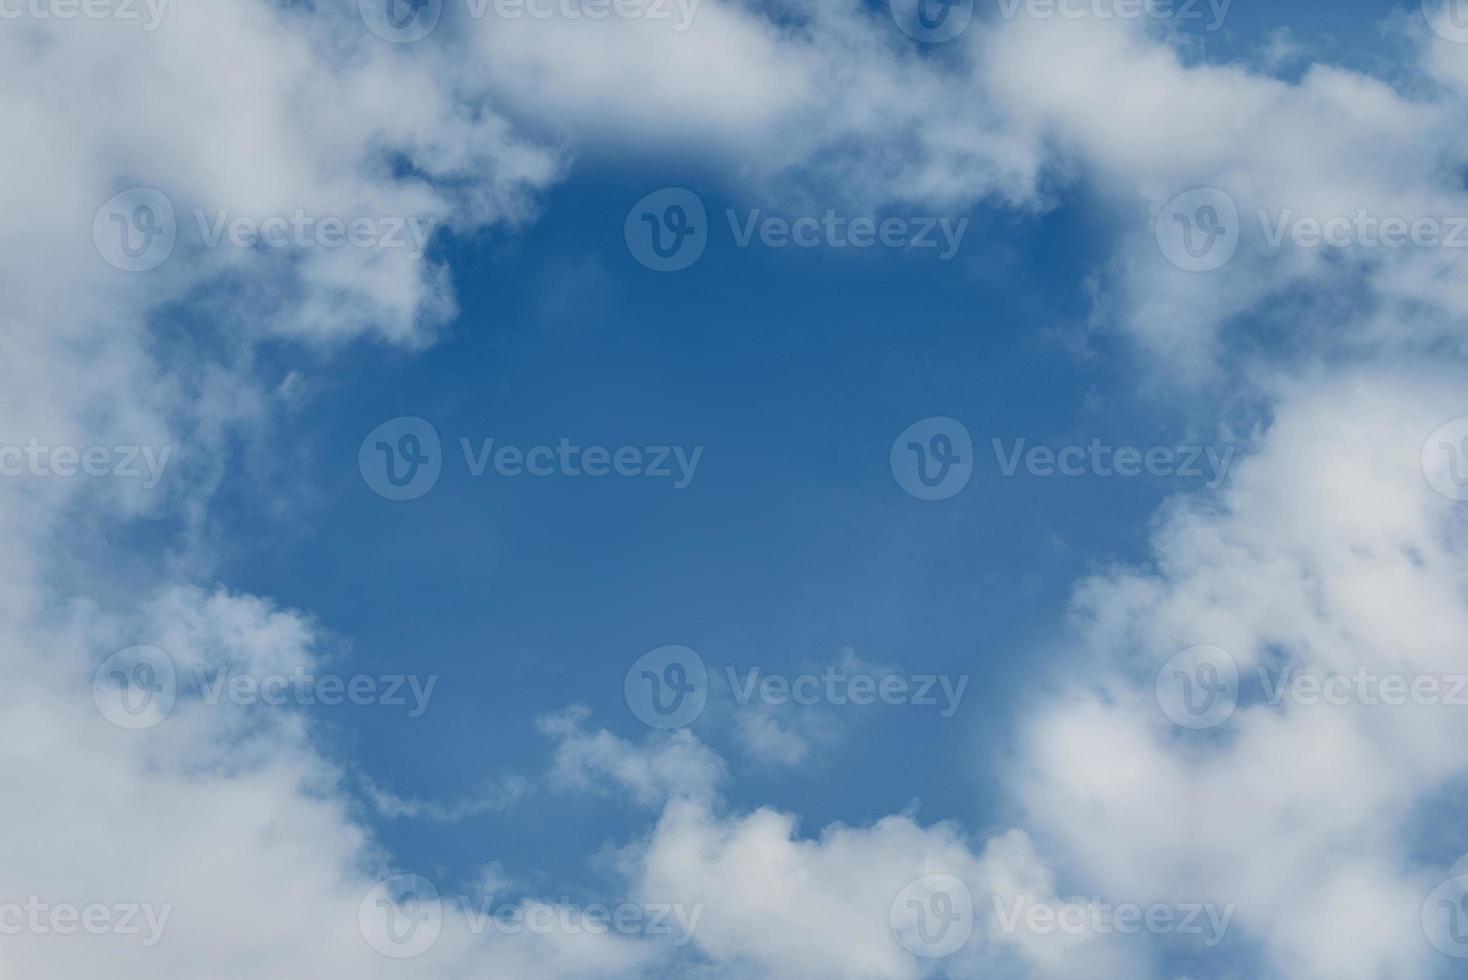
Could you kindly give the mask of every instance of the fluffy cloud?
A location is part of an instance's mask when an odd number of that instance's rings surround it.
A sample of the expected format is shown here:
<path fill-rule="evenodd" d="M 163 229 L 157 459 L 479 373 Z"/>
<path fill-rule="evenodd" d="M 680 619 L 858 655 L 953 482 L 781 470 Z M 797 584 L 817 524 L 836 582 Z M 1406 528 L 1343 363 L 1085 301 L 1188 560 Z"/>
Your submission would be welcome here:
<path fill-rule="evenodd" d="M 1173 269 L 1152 240 L 1151 216 L 1175 193 L 1203 183 L 1225 189 L 1247 218 L 1256 211 L 1413 217 L 1462 215 L 1461 52 L 1425 35 L 1419 90 L 1324 66 L 1288 83 L 1239 67 L 1191 63 L 1174 44 L 1122 24 L 1019 20 L 972 32 L 947 52 L 922 51 L 858 4 L 806 6 L 778 19 L 738 4 L 704 2 L 687 32 L 648 22 L 498 22 L 391 46 L 362 29 L 354 4 L 212 0 L 172 6 L 156 33 L 117 23 L 9 22 L 0 40 L 1 122 L 13 134 L 0 231 L 0 442 L 191 448 L 160 490 L 122 481 L 8 480 L 0 489 L 7 572 L 1 592 L 0 775 L 14 801 L 1 823 L 0 895 L 79 904 L 141 902 L 171 906 L 167 941 L 151 947 L 104 938 L 6 937 L 6 964 L 25 977 L 217 976 L 645 976 L 667 966 L 664 948 L 591 933 L 486 940 L 453 915 L 431 954 L 401 971 L 362 942 L 358 904 L 392 859 L 377 850 L 302 715 L 182 698 L 164 724 L 131 733 L 106 722 L 88 693 L 99 658 L 132 642 L 159 645 L 180 665 L 277 672 L 320 664 L 331 641 L 304 615 L 208 587 L 208 551 L 188 550 L 174 570 L 107 551 L 71 515 L 107 521 L 168 512 L 201 527 L 217 471 L 199 459 L 272 417 L 283 389 L 256 378 L 251 346 L 267 337 L 322 351 L 359 337 L 417 346 L 455 311 L 449 270 L 412 249 L 204 247 L 199 215 L 403 218 L 467 234 L 533 219 L 536 193 L 565 168 L 565 143 L 707 148 L 746 183 L 861 200 L 1043 205 L 1047 171 L 1080 165 L 1133 211 L 1110 278 L 1124 322 L 1149 350 L 1194 368 L 1228 339 L 1228 320 L 1296 287 L 1317 301 L 1347 284 L 1374 300 L 1337 325 L 1328 304 L 1289 322 L 1311 351 L 1458 344 L 1465 301 L 1458 258 L 1444 250 L 1271 250 L 1252 240 L 1216 275 Z M 1403 831 L 1468 765 L 1449 710 L 1243 704 L 1225 729 L 1197 738 L 1168 726 L 1151 693 L 1160 663 L 1197 642 L 1225 647 L 1241 666 L 1449 673 L 1465 626 L 1461 516 L 1423 481 L 1418 460 L 1426 434 L 1461 411 L 1462 387 L 1416 366 L 1268 385 L 1274 421 L 1221 497 L 1179 502 L 1157 534 L 1155 569 L 1109 574 L 1083 586 L 1076 604 L 1090 659 L 1065 697 L 1038 706 L 1013 786 L 1029 827 L 975 844 L 954 826 L 923 827 L 906 815 L 801 839 L 794 817 L 767 809 L 727 814 L 717 799 L 724 763 L 686 733 L 633 744 L 563 714 L 542 725 L 557 742 L 551 783 L 575 792 L 610 783 L 662 816 L 622 857 L 627 883 L 645 899 L 705 906 L 689 968 L 732 976 L 1130 976 L 1156 971 L 1153 949 L 1092 936 L 1040 936 L 1003 930 L 991 899 L 1058 902 L 1057 874 L 1038 853 L 1059 855 L 1067 887 L 1121 901 L 1236 901 L 1240 928 L 1274 970 L 1302 978 L 1424 975 L 1431 960 L 1416 919 L 1423 895 L 1456 854 L 1419 864 Z M 139 183 L 164 190 L 181 221 L 175 255 L 148 276 L 108 266 L 90 236 L 99 205 Z M 952 960 L 930 965 L 895 941 L 889 917 L 901 890 L 930 873 L 963 879 L 976 902 L 976 939 Z M 788 737 L 752 722 L 746 744 L 796 761 Z M 164 351 L 149 330 L 166 315 L 195 328 Z M 384 808 L 435 815 L 434 805 L 380 796 Z"/>
<path fill-rule="evenodd" d="M 1413 856 L 1412 822 L 1434 818 L 1434 801 L 1468 771 L 1461 710 L 1437 698 L 1399 705 L 1371 703 L 1382 691 L 1352 687 L 1328 702 L 1309 695 L 1270 698 L 1288 676 L 1445 678 L 1466 673 L 1458 637 L 1468 624 L 1462 513 L 1424 478 L 1421 459 L 1429 434 L 1462 412 L 1468 390 L 1441 372 L 1420 368 L 1290 383 L 1281 393 L 1273 423 L 1222 498 L 1180 501 L 1155 535 L 1153 568 L 1117 571 L 1084 584 L 1077 597 L 1077 642 L 1087 652 L 1065 697 L 1037 708 L 1016 786 L 1038 833 L 1061 844 L 1068 867 L 1113 895 L 1237 903 L 1239 927 L 1263 943 L 1274 966 L 1292 977 L 1426 976 L 1445 961 L 1429 946 L 1418 920 L 1422 903 L 1457 855 Z M 1174 654 L 1203 643 L 1225 649 L 1239 667 L 1241 700 L 1232 717 L 1208 732 L 1190 732 L 1172 723 L 1153 693 L 1153 679 Z"/>

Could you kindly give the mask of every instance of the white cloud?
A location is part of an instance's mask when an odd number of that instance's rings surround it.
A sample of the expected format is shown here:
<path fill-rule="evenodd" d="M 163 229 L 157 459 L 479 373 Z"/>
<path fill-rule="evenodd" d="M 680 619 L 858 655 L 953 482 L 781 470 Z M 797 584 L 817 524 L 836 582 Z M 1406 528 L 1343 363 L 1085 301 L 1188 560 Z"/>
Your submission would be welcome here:
<path fill-rule="evenodd" d="M 1468 390 L 1445 373 L 1420 367 L 1288 383 L 1258 452 L 1240 465 L 1222 499 L 1180 502 L 1153 537 L 1154 569 L 1121 570 L 1088 582 L 1078 595 L 1076 684 L 1064 698 L 1037 707 L 1016 781 L 1036 831 L 1061 845 L 1068 867 L 1109 894 L 1236 902 L 1240 927 L 1262 941 L 1273 964 L 1291 977 L 1429 976 L 1435 957 L 1417 921 L 1434 876 L 1431 865 L 1416 867 L 1406 826 L 1468 769 L 1460 710 L 1448 705 L 1311 704 L 1288 698 L 1277 706 L 1247 693 L 1259 670 L 1292 667 L 1321 674 L 1448 675 L 1468 669 L 1458 638 L 1468 625 L 1462 514 L 1422 476 L 1422 444 L 1441 422 L 1462 412 Z M 1152 696 L 1153 678 L 1172 654 L 1198 644 L 1223 646 L 1239 663 L 1246 697 L 1225 725 L 1200 738 L 1173 726 Z"/>
<path fill-rule="evenodd" d="M 537 724 L 542 733 L 557 740 L 549 778 L 552 787 L 568 791 L 601 790 L 609 786 L 623 790 L 641 806 L 658 806 L 672 798 L 711 799 L 726 774 L 722 760 L 687 731 L 649 732 L 641 743 L 633 744 L 605 730 L 586 732 L 582 726 L 590 712 L 578 706 L 541 718 Z"/>
<path fill-rule="evenodd" d="M 1178 273 L 1157 252 L 1145 212 L 1194 184 L 1224 187 L 1244 210 L 1431 215 L 1462 213 L 1461 52 L 1429 36 L 1422 64 L 1440 88 L 1427 94 L 1324 66 L 1292 85 L 1241 68 L 1190 64 L 1163 42 L 1114 24 L 1016 21 L 936 54 L 915 50 L 873 11 L 827 5 L 780 24 L 737 4 L 704 2 L 690 32 L 668 36 L 643 23 L 498 23 L 472 33 L 473 64 L 447 31 L 420 45 L 388 46 L 365 32 L 348 0 L 314 6 L 207 0 L 173 6 L 152 35 L 121 24 L 17 23 L 0 35 L 1 123 L 13 139 L 0 196 L 0 440 L 185 447 L 177 481 L 154 493 L 129 483 L 38 480 L 0 486 L 0 521 L 8 546 L 0 619 L 8 682 L 0 687 L 0 778 L 14 802 L 0 822 L 0 894 L 74 902 L 150 902 L 174 906 L 166 941 L 148 950 L 127 942 L 6 937 L 6 965 L 24 977 L 179 977 L 257 978 L 401 975 L 357 934 L 357 904 L 391 859 L 377 851 L 302 715 L 183 700 L 164 724 L 135 733 L 112 727 L 90 704 L 91 673 L 102 656 L 133 642 L 154 642 L 183 664 L 277 671 L 319 663 L 330 641 L 309 618 L 252 596 L 167 582 L 208 579 L 209 553 L 189 550 L 173 568 L 107 552 L 80 525 L 168 511 L 202 527 L 224 438 L 269 418 L 281 393 L 255 377 L 250 345 L 269 336 L 327 349 L 355 337 L 424 344 L 455 310 L 448 270 L 405 251 L 202 249 L 189 236 L 194 211 L 429 219 L 465 233 L 533 218 L 535 193 L 562 173 L 561 139 L 709 149 L 751 188 L 803 175 L 812 190 L 869 201 L 1041 203 L 1046 167 L 1079 163 L 1137 215 L 1115 268 L 1120 311 L 1147 348 L 1194 368 L 1228 339 L 1223 322 L 1302 284 L 1317 295 L 1360 282 L 1384 308 L 1340 325 L 1345 340 L 1374 349 L 1459 341 L 1468 302 L 1456 254 L 1263 252 L 1251 245 L 1213 279 Z M 1277 654 L 1314 667 L 1446 671 L 1462 665 L 1462 518 L 1422 481 L 1417 460 L 1425 434 L 1462 410 L 1462 388 L 1417 366 L 1274 385 L 1275 423 L 1221 498 L 1179 503 L 1156 537 L 1156 568 L 1088 582 L 1077 599 L 1094 664 L 1070 698 L 1039 707 L 1015 789 L 1035 838 L 1062 856 L 1068 882 L 1121 900 L 1230 900 L 1277 970 L 1300 978 L 1422 975 L 1429 957 L 1415 919 L 1432 870 L 1415 868 L 1401 826 L 1468 765 L 1459 724 L 1448 712 L 1243 707 L 1222 736 L 1190 741 L 1168 728 L 1151 699 L 1152 672 L 1169 654 L 1198 641 L 1227 647 L 1246 670 Z M 895 943 L 887 922 L 892 899 L 916 876 L 945 872 L 970 883 L 981 914 L 978 940 L 950 964 L 953 975 L 1140 976 L 1146 955 L 1099 940 L 1005 935 L 988 915 L 992 895 L 1056 900 L 1055 876 L 1023 832 L 1002 833 L 975 849 L 956 828 L 899 817 L 800 839 L 793 817 L 770 810 L 719 815 L 723 762 L 686 732 L 629 743 L 571 713 L 542 723 L 557 743 L 551 783 L 568 791 L 611 784 L 663 816 L 626 858 L 629 880 L 649 899 L 707 905 L 695 942 L 705 969 L 730 975 L 915 977 L 930 969 Z M 489 943 L 454 921 L 414 975 L 647 976 L 663 952 L 622 938 L 556 935 Z M 131 276 L 103 263 L 89 235 L 98 205 L 137 182 L 163 188 L 183 219 L 184 239 L 157 273 Z M 174 303 L 198 329 L 175 351 L 153 347 L 148 320 Z M 806 744 L 751 719 L 747 744 L 797 762 Z M 1293 324 L 1311 350 L 1339 350 L 1319 315 Z M 534 119 L 542 145 L 516 132 L 495 108 Z M 384 794 L 387 810 L 459 816 Z"/>

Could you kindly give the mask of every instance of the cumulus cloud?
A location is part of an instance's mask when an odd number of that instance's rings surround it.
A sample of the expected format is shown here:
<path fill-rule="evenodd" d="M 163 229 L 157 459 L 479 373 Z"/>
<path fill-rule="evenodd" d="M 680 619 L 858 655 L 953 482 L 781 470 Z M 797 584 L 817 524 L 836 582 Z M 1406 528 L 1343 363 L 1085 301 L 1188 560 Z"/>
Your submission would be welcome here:
<path fill-rule="evenodd" d="M 167 512 L 201 528 L 218 470 L 207 458 L 294 402 L 256 375 L 252 345 L 275 338 L 300 357 L 361 338 L 417 347 L 455 313 L 452 276 L 430 249 L 208 246 L 204 226 L 220 216 L 402 219 L 464 235 L 526 223 L 578 144 L 698 142 L 749 186 L 873 200 L 1044 207 L 1052 174 L 1081 166 L 1130 210 L 1108 278 L 1125 326 L 1166 363 L 1197 367 L 1229 342 L 1229 320 L 1301 287 L 1320 305 L 1287 323 L 1311 352 L 1460 346 L 1465 299 L 1458 252 L 1267 248 L 1250 238 L 1216 275 L 1173 268 L 1153 240 L 1152 218 L 1175 193 L 1205 184 L 1225 190 L 1247 220 L 1254 212 L 1414 217 L 1463 215 L 1460 52 L 1430 32 L 1420 38 L 1422 88 L 1319 65 L 1291 83 L 1242 67 L 1189 61 L 1172 42 L 1119 23 L 1018 20 L 973 31 L 945 54 L 920 50 L 860 4 L 796 6 L 788 17 L 706 0 L 688 31 L 629 21 L 458 25 L 416 45 L 389 45 L 362 29 L 354 4 L 207 0 L 171 6 L 156 33 L 118 23 L 11 22 L 0 36 L 1 124 L 15 134 L 0 195 L 0 442 L 177 448 L 173 482 L 9 480 L 0 489 L 0 521 L 7 540 L 0 637 L 8 680 L 0 689 L 0 775 L 13 801 L 1 823 L 0 892 L 61 902 L 169 905 L 167 940 L 151 947 L 105 938 L 6 937 L 6 964 L 25 977 L 220 977 L 403 975 L 364 944 L 358 913 L 370 886 L 394 866 L 354 814 L 340 765 L 322 754 L 303 715 L 181 697 L 163 723 L 130 732 L 107 721 L 89 693 L 99 661 L 125 645 L 156 645 L 181 668 L 311 669 L 338 653 L 310 616 L 209 584 L 210 555 L 187 547 L 176 565 L 117 555 L 69 517 L 85 511 L 96 524 Z M 1157 970 L 1154 948 L 1094 935 L 1039 935 L 1002 929 L 993 898 L 1057 903 L 1064 889 L 1133 902 L 1236 901 L 1239 927 L 1270 969 L 1300 978 L 1424 975 L 1433 968 L 1416 918 L 1424 894 L 1458 855 L 1418 859 L 1404 831 L 1468 765 L 1452 711 L 1243 703 L 1222 730 L 1195 736 L 1169 725 L 1152 694 L 1156 671 L 1177 650 L 1204 642 L 1228 650 L 1246 676 L 1260 666 L 1439 674 L 1458 668 L 1464 631 L 1462 517 L 1422 476 L 1422 441 L 1463 404 L 1456 381 L 1408 362 L 1265 385 L 1273 420 L 1228 490 L 1173 505 L 1154 540 L 1154 568 L 1118 571 L 1083 584 L 1075 608 L 1088 655 L 1074 685 L 1035 710 L 1012 786 L 1028 828 L 972 842 L 960 829 L 900 816 L 803 839 L 791 814 L 722 809 L 723 761 L 686 732 L 629 742 L 569 711 L 540 724 L 556 744 L 549 782 L 564 793 L 611 787 L 662 816 L 622 854 L 626 883 L 646 899 L 704 906 L 692 968 L 730 976 L 1141 976 Z M 415 976 L 648 976 L 668 963 L 657 945 L 587 932 L 488 940 L 454 915 Z M 139 184 L 160 189 L 180 218 L 174 255 L 146 276 L 110 266 L 91 229 L 104 201 Z M 975 940 L 939 966 L 902 947 L 891 906 L 913 882 L 937 873 L 963 880 L 975 901 Z M 758 754 L 798 764 L 807 740 L 753 714 L 741 737 Z M 481 807 L 420 804 L 382 791 L 376 801 L 388 813 L 458 819 Z M 1373 300 L 1337 323 L 1323 298 L 1348 285 Z M 196 328 L 166 352 L 149 331 L 166 314 Z"/>
<path fill-rule="evenodd" d="M 1114 894 L 1237 903 L 1239 926 L 1262 942 L 1273 965 L 1291 977 L 1427 976 L 1441 962 L 1418 924 L 1422 903 L 1457 854 L 1413 857 L 1414 841 L 1405 828 L 1430 815 L 1438 795 L 1465 774 L 1461 712 L 1444 699 L 1466 663 L 1457 637 L 1468 622 L 1462 513 L 1424 477 L 1421 458 L 1430 434 L 1461 411 L 1468 392 L 1454 379 L 1421 367 L 1407 372 L 1367 372 L 1290 383 L 1280 392 L 1273 423 L 1222 498 L 1179 501 L 1155 535 L 1151 568 L 1119 570 L 1083 584 L 1076 602 L 1076 638 L 1087 658 L 1072 665 L 1074 684 L 1030 726 L 1016 786 L 1038 833 L 1062 844 L 1067 866 Z M 1175 725 L 1153 691 L 1158 672 L 1179 652 L 1205 643 L 1225 650 L 1239 670 L 1238 710 L 1205 732 Z M 1288 671 L 1298 676 L 1443 679 L 1437 696 L 1381 704 L 1381 688 L 1337 685 L 1333 700 L 1294 695 Z"/>

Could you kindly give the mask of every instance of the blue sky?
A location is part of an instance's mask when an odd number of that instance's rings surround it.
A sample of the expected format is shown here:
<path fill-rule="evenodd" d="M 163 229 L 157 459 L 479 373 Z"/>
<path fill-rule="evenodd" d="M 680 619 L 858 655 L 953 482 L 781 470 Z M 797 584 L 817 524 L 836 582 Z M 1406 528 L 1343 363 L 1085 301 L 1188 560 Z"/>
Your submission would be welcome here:
<path fill-rule="evenodd" d="M 367 346 L 354 353 L 291 438 L 310 468 L 284 478 L 314 495 L 307 511 L 256 548 L 243 547 L 232 580 L 314 613 L 351 642 L 354 662 L 386 668 L 407 658 L 443 679 L 430 711 L 419 720 L 384 711 L 323 709 L 370 777 L 406 797 L 458 797 L 476 782 L 543 767 L 550 750 L 533 719 L 576 702 L 592 707 L 596 721 L 632 738 L 642 731 L 622 700 L 622 675 L 641 653 L 664 644 L 687 644 L 716 666 L 798 672 L 834 663 L 847 646 L 869 661 L 972 678 L 958 714 L 942 721 L 917 707 L 847 708 L 851 739 L 790 772 L 745 763 L 731 795 L 745 806 L 771 802 L 822 826 L 833 821 L 866 822 L 916 803 L 926 819 L 998 820 L 988 757 L 1005 750 L 1013 710 L 1046 677 L 1047 647 L 1075 580 L 1100 564 L 1145 558 L 1137 532 L 1166 495 L 1202 489 L 1207 477 L 1004 477 L 990 439 L 1050 444 L 1185 445 L 1214 407 L 1204 398 L 1146 392 L 1153 383 L 1084 325 L 1087 300 L 1075 271 L 1098 262 L 1108 230 L 1070 207 L 1026 221 L 975 209 L 958 257 L 735 248 L 722 212 L 746 203 L 697 180 L 720 235 L 692 269 L 660 275 L 638 265 L 621 241 L 624 212 L 651 187 L 676 184 L 679 176 L 596 172 L 595 162 L 549 195 L 542 220 L 520 240 L 448 250 L 463 311 L 438 345 L 412 357 Z M 586 857 L 641 817 L 614 801 L 582 808 L 543 792 L 504 812 L 446 827 L 391 823 L 382 832 L 404 854 L 445 867 L 489 858 L 506 838 L 569 881 L 583 874 Z M 554 445 L 563 435 L 580 444 L 704 446 L 694 482 L 469 476 L 458 439 Z M 891 441 L 913 421 L 939 414 L 963 419 L 976 439 L 976 477 L 957 498 L 929 503 L 905 495 L 887 464 Z M 367 488 L 356 465 L 359 442 L 384 418 L 426 417 L 445 442 L 444 478 L 425 498 L 387 502 Z"/>

